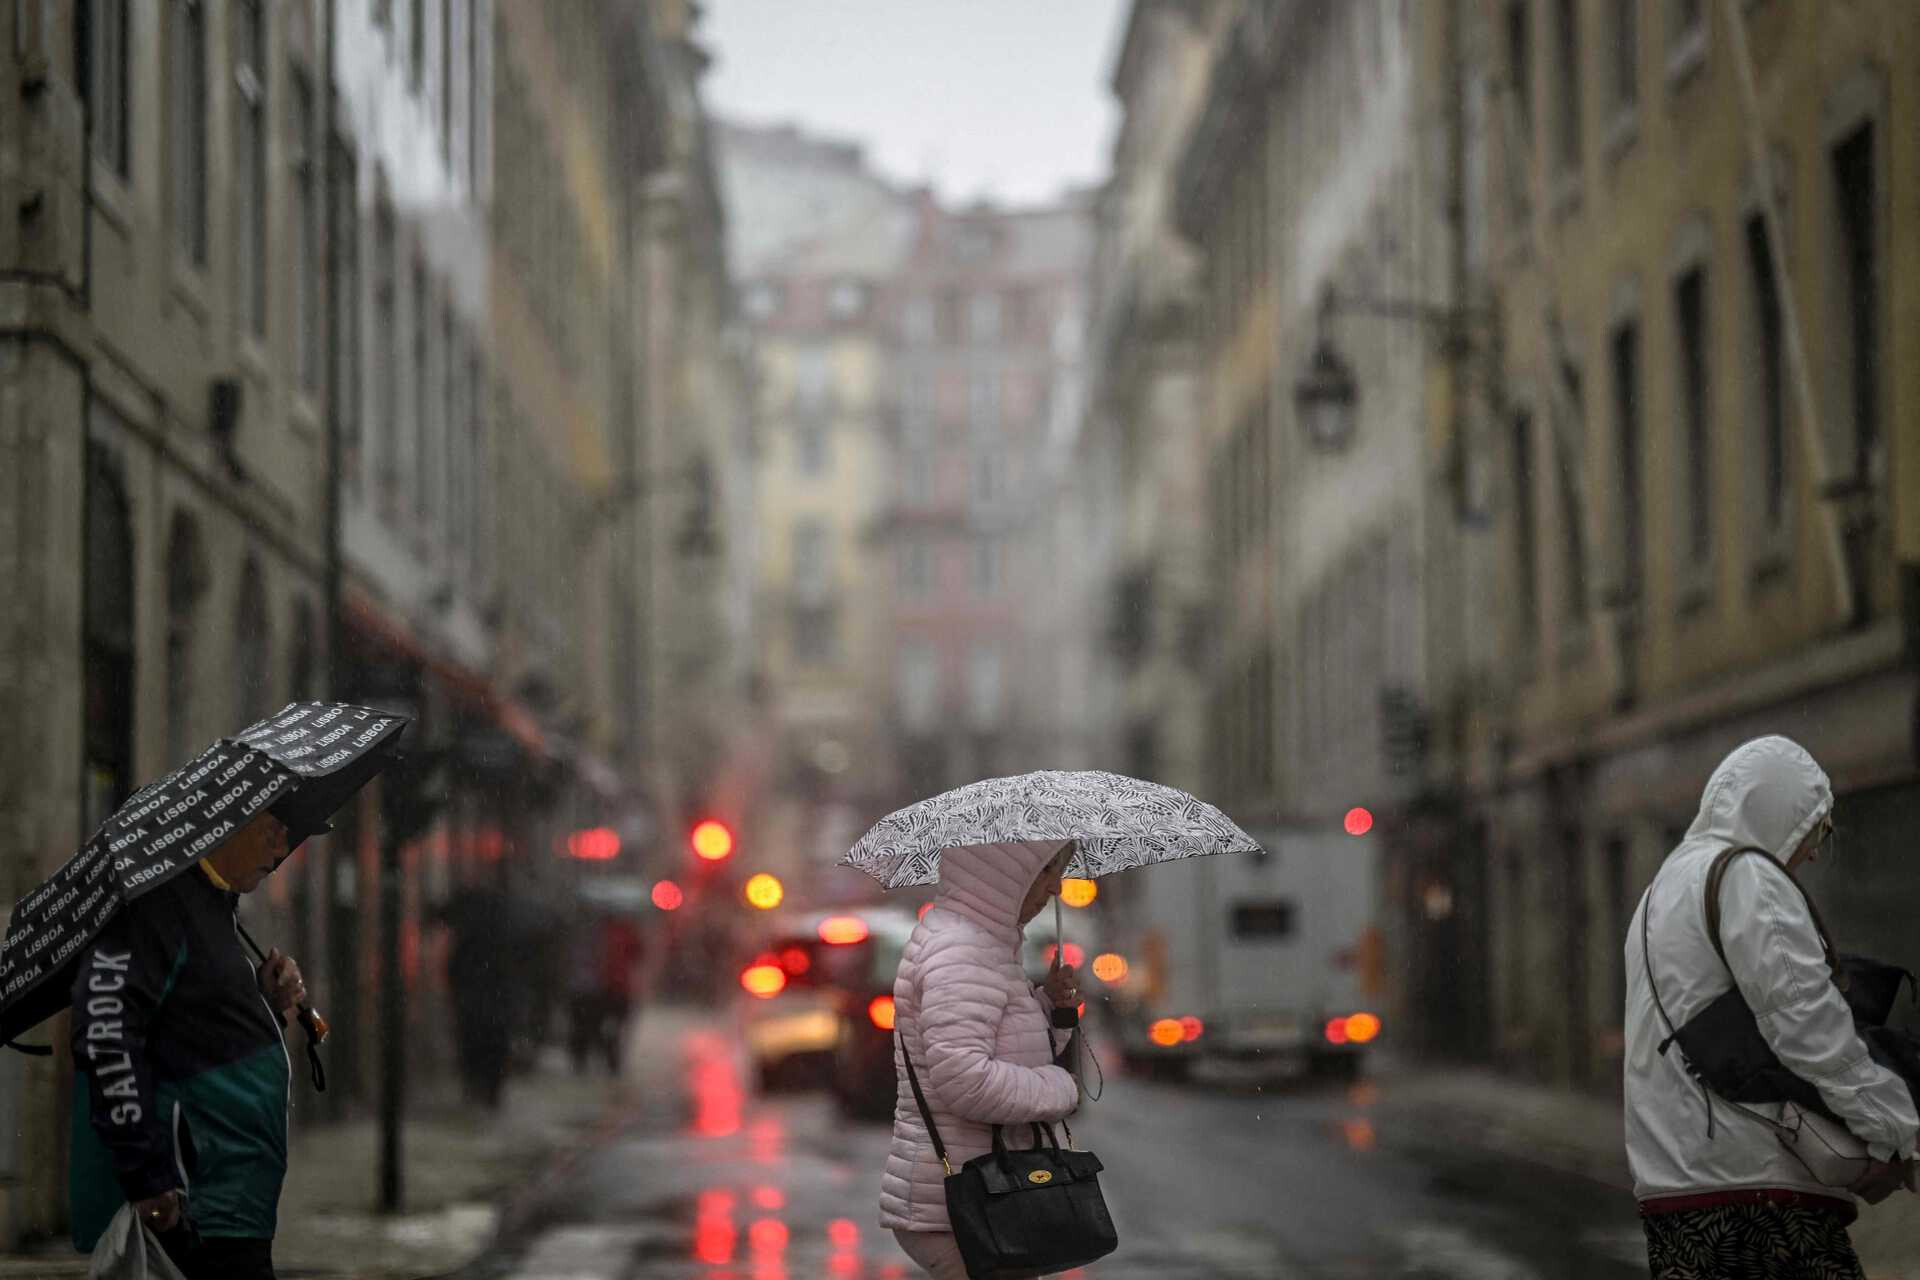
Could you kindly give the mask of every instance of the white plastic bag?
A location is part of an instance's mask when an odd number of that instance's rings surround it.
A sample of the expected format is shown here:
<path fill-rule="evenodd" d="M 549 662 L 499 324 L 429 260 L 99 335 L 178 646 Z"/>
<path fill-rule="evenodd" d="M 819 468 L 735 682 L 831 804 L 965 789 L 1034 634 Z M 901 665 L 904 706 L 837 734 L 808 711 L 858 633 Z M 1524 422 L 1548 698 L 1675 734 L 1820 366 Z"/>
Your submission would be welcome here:
<path fill-rule="evenodd" d="M 88 1280 L 186 1280 L 171 1260 L 150 1229 L 137 1218 L 131 1205 L 123 1205 L 100 1238 L 91 1256 Z"/>

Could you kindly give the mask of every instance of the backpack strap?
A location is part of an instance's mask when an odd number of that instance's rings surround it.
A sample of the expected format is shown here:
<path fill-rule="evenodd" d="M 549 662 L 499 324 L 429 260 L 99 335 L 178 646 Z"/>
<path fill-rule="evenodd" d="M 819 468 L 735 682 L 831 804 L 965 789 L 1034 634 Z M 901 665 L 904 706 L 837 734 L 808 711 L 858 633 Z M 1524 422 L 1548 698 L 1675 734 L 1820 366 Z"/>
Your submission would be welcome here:
<path fill-rule="evenodd" d="M 1705 922 L 1710 941 L 1721 960 L 1731 973 L 1722 941 L 1720 928 L 1721 914 L 1720 893 L 1727 870 L 1736 858 L 1750 854 L 1760 855 L 1767 864 L 1783 873 L 1800 893 L 1808 908 L 1821 943 L 1826 961 L 1835 982 L 1845 990 L 1845 983 L 1830 936 L 1816 903 L 1794 875 L 1769 852 L 1757 845 L 1727 848 L 1719 854 L 1710 867 L 1705 886 Z"/>

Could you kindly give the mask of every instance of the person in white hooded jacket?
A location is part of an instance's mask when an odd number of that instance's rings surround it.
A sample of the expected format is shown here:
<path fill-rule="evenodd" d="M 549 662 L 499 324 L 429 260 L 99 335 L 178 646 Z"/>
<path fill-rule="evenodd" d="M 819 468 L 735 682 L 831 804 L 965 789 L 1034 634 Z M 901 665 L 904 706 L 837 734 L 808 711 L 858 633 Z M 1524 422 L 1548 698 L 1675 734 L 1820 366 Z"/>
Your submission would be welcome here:
<path fill-rule="evenodd" d="M 1858 1213 L 1855 1193 L 1875 1203 L 1900 1186 L 1920 1135 L 1920 1119 L 1907 1084 L 1873 1061 L 1831 976 L 1814 918 L 1790 870 L 1815 858 L 1832 834 L 1833 796 L 1828 778 L 1804 749 L 1783 737 L 1746 742 L 1727 757 L 1708 781 L 1696 821 L 1659 870 L 1633 917 L 1625 943 L 1626 974 L 1624 1095 L 1626 1147 L 1656 1280 L 1714 1276 L 1857 1276 L 1861 1272 L 1845 1229 Z M 1687 1071 L 1670 1033 L 1736 984 L 1779 1062 L 1812 1085 L 1872 1157 L 1851 1185 L 1829 1186 L 1764 1120 L 1710 1096 Z M 1709 869 L 1721 851 L 1755 845 L 1772 857 L 1737 856 L 1726 867 L 1719 897 L 1724 964 L 1709 939 L 1704 900 Z M 1749 1109 L 1791 1126 L 1802 1119 L 1789 1103 Z"/>

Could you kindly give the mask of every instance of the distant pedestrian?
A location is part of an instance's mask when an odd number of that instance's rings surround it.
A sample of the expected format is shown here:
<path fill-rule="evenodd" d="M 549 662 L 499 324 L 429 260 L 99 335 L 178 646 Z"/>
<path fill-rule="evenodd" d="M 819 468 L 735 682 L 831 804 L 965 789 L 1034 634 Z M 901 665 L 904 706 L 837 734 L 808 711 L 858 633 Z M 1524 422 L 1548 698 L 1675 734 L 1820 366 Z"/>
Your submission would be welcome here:
<path fill-rule="evenodd" d="M 1875 1204 L 1903 1185 L 1920 1136 L 1920 1119 L 1907 1084 L 1871 1059 L 1827 963 L 1820 929 L 1791 871 L 1816 858 L 1834 830 L 1829 779 L 1804 749 L 1782 737 L 1747 742 L 1724 760 L 1708 782 L 1697 818 L 1643 897 L 1626 939 L 1625 1088 L 1627 1150 L 1655 1280 L 1759 1280 L 1774 1277 L 1849 1280 L 1863 1274 L 1846 1230 L 1858 1213 L 1855 1195 Z M 1736 986 L 1779 1063 L 1806 1083 L 1871 1153 L 1850 1185 L 1830 1186 L 1782 1140 L 1770 1119 L 1800 1120 L 1792 1103 L 1738 1108 L 1712 1095 L 1685 1069 L 1672 1032 Z M 1710 870 L 1723 852 L 1755 846 L 1770 856 L 1737 856 L 1725 863 L 1718 895 L 1720 950 L 1710 936 L 1705 898 Z"/>
<path fill-rule="evenodd" d="M 600 1057 L 614 1077 L 621 1073 L 624 1040 L 635 1002 L 637 970 L 642 957 L 642 944 L 637 927 L 630 921 L 608 912 L 591 928 L 578 931 L 571 963 L 569 987 L 569 1047 L 576 1072 L 584 1075 L 591 1057 Z"/>
<path fill-rule="evenodd" d="M 893 1137 L 882 1180 L 879 1223 L 893 1232 L 908 1256 L 937 1280 L 963 1280 L 967 1273 L 947 1216 L 943 1169 L 913 1095 L 900 1050 L 913 1054 L 913 1066 L 954 1168 L 992 1149 L 991 1126 L 1005 1126 L 1009 1148 L 1029 1147 L 1028 1124 L 1062 1120 L 1075 1110 L 1079 1093 L 1073 1075 L 1055 1063 L 1049 1028 L 1052 1010 L 1078 1005 L 1075 971 L 1069 966 L 1056 966 L 1042 989 L 1028 985 L 1018 952 L 1023 928 L 1057 892 L 1074 845 L 1008 843 L 955 851 L 942 858 L 934 908 L 924 915 L 905 948 L 895 984 L 897 1090 Z"/>
<path fill-rule="evenodd" d="M 447 963 L 447 976 L 455 1028 L 456 1050 L 466 1101 L 490 1109 L 499 1108 L 510 1062 L 512 1040 L 523 984 L 510 926 L 514 915 L 504 891 L 489 885 L 471 885 L 458 890 L 440 913 L 451 934 Z"/>
<path fill-rule="evenodd" d="M 130 1203 L 189 1280 L 271 1280 L 278 1203 L 286 1170 L 290 1063 L 283 1037 L 283 1016 L 307 995 L 298 965 L 275 950 L 257 972 L 237 932 L 237 905 L 288 855 L 291 834 L 278 818 L 262 812 L 191 870 L 128 904 L 94 941 L 77 969 L 73 987 L 72 1048 L 79 1071 L 74 1103 L 81 1117 L 71 1162 L 74 1244 L 89 1252 L 122 1203 Z"/>

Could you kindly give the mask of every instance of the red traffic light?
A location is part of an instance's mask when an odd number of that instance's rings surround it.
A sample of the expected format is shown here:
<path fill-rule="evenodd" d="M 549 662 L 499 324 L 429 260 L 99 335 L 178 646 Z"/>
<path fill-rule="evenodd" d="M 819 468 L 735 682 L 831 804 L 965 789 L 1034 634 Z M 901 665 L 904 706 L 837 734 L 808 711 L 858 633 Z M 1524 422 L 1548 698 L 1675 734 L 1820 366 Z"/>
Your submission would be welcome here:
<path fill-rule="evenodd" d="M 690 835 L 690 843 L 695 853 L 704 860 L 711 862 L 722 861 L 732 854 L 735 846 L 734 835 L 727 825 L 717 820 L 708 819 L 696 824 Z"/>
<path fill-rule="evenodd" d="M 1358 837 L 1368 834 L 1374 826 L 1374 816 L 1366 807 L 1354 807 L 1345 815 L 1344 827 L 1347 834 Z"/>
<path fill-rule="evenodd" d="M 619 855 L 621 843 L 618 833 L 613 828 L 600 827 L 572 832 L 567 838 L 565 847 L 568 856 L 578 860 L 593 861 L 605 861 L 614 859 Z"/>

